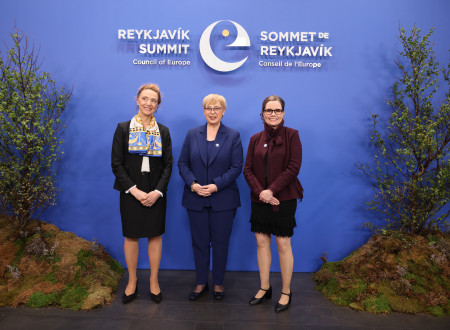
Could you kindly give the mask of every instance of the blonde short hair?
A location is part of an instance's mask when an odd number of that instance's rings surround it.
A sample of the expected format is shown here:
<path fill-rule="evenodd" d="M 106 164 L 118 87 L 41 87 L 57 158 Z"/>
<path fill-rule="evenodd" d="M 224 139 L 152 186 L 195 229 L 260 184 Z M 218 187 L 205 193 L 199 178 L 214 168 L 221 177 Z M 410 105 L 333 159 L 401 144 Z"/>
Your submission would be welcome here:
<path fill-rule="evenodd" d="M 221 95 L 215 94 L 210 94 L 206 96 L 205 95 L 202 105 L 204 109 L 208 104 L 212 103 L 216 103 L 216 102 L 220 103 L 220 104 L 224 111 L 225 110 L 227 106 L 225 98 Z"/>

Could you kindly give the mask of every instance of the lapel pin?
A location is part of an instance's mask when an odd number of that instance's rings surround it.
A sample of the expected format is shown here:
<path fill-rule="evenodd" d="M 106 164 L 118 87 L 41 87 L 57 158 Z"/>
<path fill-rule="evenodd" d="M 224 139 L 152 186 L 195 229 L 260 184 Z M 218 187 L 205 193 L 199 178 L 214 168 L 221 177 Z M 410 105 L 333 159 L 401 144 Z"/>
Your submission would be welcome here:
<path fill-rule="evenodd" d="M 267 146 L 267 144 L 264 144 L 265 149 Z"/>

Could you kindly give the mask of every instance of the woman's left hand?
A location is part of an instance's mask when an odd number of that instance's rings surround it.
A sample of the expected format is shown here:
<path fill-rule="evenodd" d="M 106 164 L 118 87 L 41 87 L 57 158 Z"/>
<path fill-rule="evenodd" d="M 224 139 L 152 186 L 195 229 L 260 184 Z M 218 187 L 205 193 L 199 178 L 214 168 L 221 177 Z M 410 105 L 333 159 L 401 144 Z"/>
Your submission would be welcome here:
<path fill-rule="evenodd" d="M 151 207 L 161 195 L 157 192 L 156 191 L 152 191 L 148 193 L 146 198 L 141 201 L 141 202 L 144 206 Z"/>
<path fill-rule="evenodd" d="M 280 203 L 278 199 L 274 197 L 272 197 L 269 201 L 268 203 L 272 205 L 279 205 Z"/>
<path fill-rule="evenodd" d="M 273 196 L 273 192 L 271 190 L 267 189 L 261 192 L 259 196 L 260 201 L 261 201 L 264 203 L 268 203 L 272 205 L 279 205 L 279 203 L 278 199 Z"/>
<path fill-rule="evenodd" d="M 208 196 L 215 192 L 219 191 L 218 190 L 217 186 L 214 184 L 209 184 L 204 186 L 203 187 L 204 191 Z"/>
<path fill-rule="evenodd" d="M 198 184 L 195 184 L 195 187 L 192 189 L 196 189 L 193 191 L 196 192 L 199 196 L 206 197 L 210 196 L 210 195 L 218 190 L 217 186 L 215 184 L 211 184 L 202 186 Z"/>

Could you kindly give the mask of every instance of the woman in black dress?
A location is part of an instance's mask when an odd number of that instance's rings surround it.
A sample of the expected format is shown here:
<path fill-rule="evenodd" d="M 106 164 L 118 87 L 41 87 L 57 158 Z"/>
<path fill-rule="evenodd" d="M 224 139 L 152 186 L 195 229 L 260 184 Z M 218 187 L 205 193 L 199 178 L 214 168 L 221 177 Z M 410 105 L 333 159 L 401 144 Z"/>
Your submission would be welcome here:
<path fill-rule="evenodd" d="M 302 148 L 298 131 L 284 126 L 285 102 L 281 97 L 273 95 L 268 97 L 263 101 L 261 115 L 264 122 L 264 130 L 252 136 L 250 140 L 244 168 L 244 176 L 251 190 L 251 231 L 255 233 L 257 245 L 257 256 L 260 275 L 260 289 L 255 296 L 250 299 L 250 305 L 255 305 L 272 296 L 272 288 L 269 281 L 271 261 L 271 251 L 270 247 L 271 235 L 275 236 L 278 249 L 282 279 L 282 293 L 278 302 L 275 307 L 276 312 L 288 310 L 292 297 L 292 292 L 290 286 L 294 262 L 290 240 L 296 225 L 295 216 L 297 200 L 303 198 L 303 189 L 297 177 L 300 170 L 302 158 Z"/>
<path fill-rule="evenodd" d="M 120 191 L 120 208 L 123 234 L 125 238 L 124 247 L 125 256 L 129 277 L 127 286 L 122 298 L 123 303 L 128 303 L 135 298 L 138 290 L 136 272 L 139 249 L 138 244 L 139 238 L 148 238 L 148 251 L 151 271 L 150 276 L 150 298 L 157 303 L 161 302 L 162 296 L 158 280 L 158 273 L 162 249 L 162 240 L 161 236 L 165 231 L 166 197 L 167 188 L 171 174 L 173 161 L 171 139 L 168 128 L 155 120 L 154 114 L 162 101 L 158 86 L 154 84 L 146 84 L 139 88 L 136 100 L 138 108 L 138 112 L 130 121 L 119 123 L 114 135 L 112 150 L 111 163 L 113 172 L 116 178 L 113 188 Z"/>

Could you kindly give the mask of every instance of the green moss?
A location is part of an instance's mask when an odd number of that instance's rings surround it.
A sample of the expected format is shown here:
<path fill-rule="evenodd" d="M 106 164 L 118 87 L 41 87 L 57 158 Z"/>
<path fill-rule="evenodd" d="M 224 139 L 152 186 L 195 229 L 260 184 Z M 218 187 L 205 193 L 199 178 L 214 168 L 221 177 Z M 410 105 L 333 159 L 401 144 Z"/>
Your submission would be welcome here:
<path fill-rule="evenodd" d="M 360 303 L 351 303 L 350 302 L 349 307 L 355 310 L 362 311 L 364 310 L 363 304 L 362 306 Z"/>
<path fill-rule="evenodd" d="M 368 285 L 367 283 L 359 279 L 351 282 L 341 283 L 339 291 L 335 292 L 335 295 L 332 300 L 338 305 L 347 306 L 354 302 L 355 302 L 356 298 L 365 291 Z"/>
<path fill-rule="evenodd" d="M 423 312 L 423 307 L 419 300 L 413 298 L 401 296 L 393 295 L 391 296 L 387 296 L 388 301 L 390 306 L 393 311 L 406 313 L 415 314 Z"/>
<path fill-rule="evenodd" d="M 386 281 L 383 281 L 377 284 L 377 290 L 382 294 L 387 297 L 394 295 L 396 295 L 396 294 L 395 290 L 391 287 L 390 282 Z"/>
<path fill-rule="evenodd" d="M 434 316 L 440 317 L 441 316 L 445 316 L 446 314 L 445 310 L 440 306 L 431 306 L 427 308 L 428 312 Z"/>
<path fill-rule="evenodd" d="M 43 238 L 46 238 L 51 239 L 56 237 L 56 235 L 55 231 L 46 231 L 48 232 L 43 232 L 42 235 Z"/>
<path fill-rule="evenodd" d="M 86 289 L 80 286 L 76 285 L 72 287 L 68 286 L 64 291 L 60 300 L 61 307 L 68 308 L 75 310 L 79 310 L 81 307 L 85 298 L 87 297 L 88 293 Z"/>
<path fill-rule="evenodd" d="M 78 252 L 77 257 L 77 263 L 74 265 L 81 266 L 81 268 L 85 269 L 89 266 L 94 266 L 94 264 L 92 260 L 89 259 L 93 256 L 93 252 L 89 250 L 84 250 L 82 249 Z"/>
<path fill-rule="evenodd" d="M 333 273 L 331 272 L 327 269 L 322 268 L 322 269 L 315 273 L 313 277 L 313 279 L 316 283 L 318 285 L 326 285 L 326 284 L 329 280 L 329 279 L 333 277 Z"/>
<path fill-rule="evenodd" d="M 412 288 L 414 293 L 416 294 L 420 294 L 423 295 L 427 293 L 427 290 L 423 287 L 419 285 L 414 285 Z"/>
<path fill-rule="evenodd" d="M 61 257 L 56 255 L 53 255 L 51 259 L 50 257 L 49 260 L 53 265 L 58 263 L 61 259 Z"/>
<path fill-rule="evenodd" d="M 339 306 L 348 306 L 348 304 L 349 304 L 347 300 L 342 298 L 342 296 L 331 296 L 330 299 L 333 303 Z"/>
<path fill-rule="evenodd" d="M 342 261 L 334 262 L 326 262 L 314 276 L 317 290 L 322 291 L 325 296 L 337 305 L 345 305 L 357 310 L 364 309 L 372 313 L 388 313 L 394 311 L 413 314 L 422 313 L 429 313 L 437 316 L 450 315 L 450 299 L 447 304 L 436 307 L 430 307 L 429 299 L 441 299 L 437 293 L 450 291 L 450 278 L 444 275 L 443 266 L 434 261 L 429 257 L 437 251 L 431 246 L 435 244 L 441 244 L 441 240 L 446 239 L 445 244 L 450 244 L 448 237 L 428 237 L 428 242 L 436 242 L 430 245 L 422 237 L 398 234 L 387 238 L 378 237 L 368 242 L 364 249 L 356 250 Z M 358 263 L 350 263 L 349 259 L 354 255 Z M 399 274 L 404 274 L 402 278 L 397 278 Z M 389 253 L 397 250 L 396 254 Z"/>
<path fill-rule="evenodd" d="M 109 266 L 111 271 L 116 272 L 122 274 L 124 269 L 123 268 L 121 264 L 117 261 L 110 257 L 111 258 L 108 258 L 107 262 Z"/>
<path fill-rule="evenodd" d="M 85 273 L 81 272 L 77 277 L 76 275 L 73 282 L 75 286 L 76 285 L 77 285 L 81 287 L 89 288 L 92 284 L 94 281 L 98 281 L 98 278 L 95 273 Z"/>
<path fill-rule="evenodd" d="M 116 291 L 120 279 L 123 273 L 123 271 L 114 271 L 110 269 L 107 271 L 103 271 L 102 276 L 99 276 L 103 286 L 105 286 L 109 287 L 114 291 Z M 108 265 L 105 266 L 109 267 Z"/>
<path fill-rule="evenodd" d="M 38 283 L 42 282 L 45 275 L 43 274 L 36 274 L 32 275 L 28 274 L 27 276 L 21 276 L 20 280 L 20 284 L 16 286 L 18 288 L 19 292 L 30 290 L 34 291 L 32 288 Z"/>
<path fill-rule="evenodd" d="M 55 284 L 59 281 L 58 280 L 56 277 L 54 272 L 52 272 L 48 274 L 44 277 L 44 281 L 47 281 L 53 283 L 51 284 Z"/>
<path fill-rule="evenodd" d="M 348 260 L 359 252 L 358 248 L 357 250 L 355 250 L 349 255 L 343 259 L 342 258 L 342 262 L 344 262 L 348 261 Z"/>
<path fill-rule="evenodd" d="M 328 296 L 330 296 L 336 293 L 339 289 L 338 283 L 336 279 L 336 278 L 333 277 L 328 281 L 323 290 L 324 294 Z"/>
<path fill-rule="evenodd" d="M 432 260 L 430 260 L 429 263 L 431 271 L 435 274 L 440 274 L 442 273 L 442 269 Z"/>
<path fill-rule="evenodd" d="M 54 292 L 49 294 L 45 294 L 41 292 L 35 292 L 30 298 L 27 302 L 27 306 L 35 308 L 38 308 L 47 306 L 55 304 L 58 302 L 58 292 Z"/>
<path fill-rule="evenodd" d="M 433 280 L 441 285 L 445 290 L 450 291 L 450 278 L 448 277 L 443 277 L 436 275 L 434 277 L 433 275 Z"/>
<path fill-rule="evenodd" d="M 367 288 L 369 284 L 366 282 L 360 279 L 356 279 L 355 284 L 354 282 L 353 288 L 357 294 L 362 294 Z"/>
<path fill-rule="evenodd" d="M 0 290 L 0 306 L 11 306 L 14 299 L 20 292 L 20 288 L 15 288 L 15 289 L 8 291 L 10 290 Z"/>
<path fill-rule="evenodd" d="M 409 280 L 412 283 L 416 282 L 415 283 L 421 286 L 424 285 L 425 281 L 424 280 L 421 276 L 417 275 L 414 273 L 409 273 L 405 275 L 405 278 Z"/>
<path fill-rule="evenodd" d="M 19 280 L 15 282 L 11 281 L 11 276 L 6 269 L 4 276 L 0 278 L 0 286 L 8 286 L 8 290 L 0 290 L 0 306 L 11 306 L 21 304 L 36 308 L 48 306 L 57 306 L 73 309 L 89 309 L 109 302 L 113 299 L 112 290 L 116 291 L 118 284 L 123 272 L 122 266 L 108 255 L 102 248 L 93 251 L 89 248 L 80 248 L 87 246 L 86 242 L 71 233 L 60 232 L 56 230 L 46 231 L 45 227 L 41 227 L 40 231 L 36 230 L 35 220 L 26 230 L 30 236 L 24 238 L 18 235 L 13 229 L 6 228 L 0 232 L 0 239 L 5 240 L 14 239 L 14 246 L 3 244 L 2 247 L 8 246 L 9 264 L 17 268 L 19 264 L 27 264 L 31 266 L 23 270 Z M 58 240 L 69 244 L 61 244 L 56 251 L 62 256 L 69 255 L 62 268 L 58 262 L 63 259 L 56 254 L 37 256 L 26 252 L 28 242 L 31 242 L 38 237 L 44 239 L 48 249 L 54 246 Z M 35 288 L 41 284 L 45 287 L 51 287 L 50 283 L 60 285 L 64 290 L 47 294 L 40 292 L 35 292 Z M 80 246 L 76 249 L 74 259 L 72 255 L 74 246 Z M 0 217 L 0 225 L 4 218 Z M 73 279 L 76 272 L 77 278 Z"/>
<path fill-rule="evenodd" d="M 435 283 L 445 287 L 446 283 L 446 282 L 441 276 L 433 274 L 432 277 L 432 281 Z"/>
<path fill-rule="evenodd" d="M 317 285 L 316 285 L 315 289 L 322 292 L 324 289 L 326 285 L 326 283 L 321 283 Z"/>
<path fill-rule="evenodd" d="M 428 237 L 428 241 L 430 246 L 434 245 L 439 242 L 439 237 L 433 235 L 429 235 Z"/>
<path fill-rule="evenodd" d="M 34 234 L 25 238 L 25 242 L 27 243 L 33 240 L 34 238 L 41 237 L 41 233 L 34 233 Z"/>
<path fill-rule="evenodd" d="M 447 304 L 447 305 L 444 306 L 444 310 L 446 314 L 446 315 L 450 316 L 450 299 Z"/>
<path fill-rule="evenodd" d="M 370 297 L 367 299 L 363 301 L 363 303 L 365 310 L 371 313 L 377 314 L 390 313 L 391 309 L 388 301 L 384 294 L 381 294 L 375 297 Z"/>
<path fill-rule="evenodd" d="M 109 287 L 114 291 L 118 290 L 117 289 L 118 283 L 118 279 L 112 275 L 106 274 L 102 279 L 101 283 L 102 283 L 103 286 Z"/>
<path fill-rule="evenodd" d="M 25 251 L 26 241 L 23 239 L 17 239 L 14 243 L 14 245 L 16 248 L 17 249 L 12 263 L 12 266 L 17 267 L 20 262 L 21 259 L 25 253 Z"/>
<path fill-rule="evenodd" d="M 322 267 L 322 269 L 326 269 L 333 273 L 337 271 L 338 266 L 338 262 L 325 262 Z"/>

